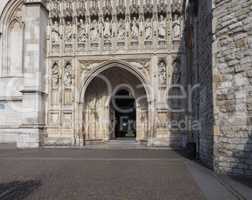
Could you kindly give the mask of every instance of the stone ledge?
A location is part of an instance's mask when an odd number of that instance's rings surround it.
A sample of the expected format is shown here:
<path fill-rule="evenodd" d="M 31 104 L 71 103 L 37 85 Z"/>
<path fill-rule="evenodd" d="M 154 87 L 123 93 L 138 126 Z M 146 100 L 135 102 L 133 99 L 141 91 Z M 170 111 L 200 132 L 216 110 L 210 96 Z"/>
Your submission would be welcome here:
<path fill-rule="evenodd" d="M 22 101 L 23 100 L 23 96 L 0 96 L 0 101 Z"/>

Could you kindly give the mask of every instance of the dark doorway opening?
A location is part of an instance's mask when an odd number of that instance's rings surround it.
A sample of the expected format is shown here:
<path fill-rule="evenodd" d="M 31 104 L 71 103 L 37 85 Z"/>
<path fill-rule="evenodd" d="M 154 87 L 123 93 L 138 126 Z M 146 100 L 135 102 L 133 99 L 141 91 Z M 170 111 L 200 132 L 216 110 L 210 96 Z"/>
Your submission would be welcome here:
<path fill-rule="evenodd" d="M 128 91 L 123 89 L 124 90 L 119 90 L 113 98 L 112 101 L 112 105 L 111 105 L 114 111 L 115 117 L 115 128 L 114 133 L 116 139 L 121 138 L 125 139 L 136 138 L 136 115 L 135 98 L 131 96 L 129 92 Z"/>

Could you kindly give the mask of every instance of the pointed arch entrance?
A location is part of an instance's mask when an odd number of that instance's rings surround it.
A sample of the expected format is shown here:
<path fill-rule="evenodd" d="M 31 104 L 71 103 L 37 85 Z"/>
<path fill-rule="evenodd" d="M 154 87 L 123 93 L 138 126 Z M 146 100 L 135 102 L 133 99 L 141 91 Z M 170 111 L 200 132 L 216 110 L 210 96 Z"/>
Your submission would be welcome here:
<path fill-rule="evenodd" d="M 87 77 L 83 82 L 80 98 L 82 109 L 81 132 L 85 135 L 86 141 L 106 141 L 117 138 L 136 138 L 137 141 L 147 141 L 149 135 L 149 131 L 148 98 L 149 94 L 146 85 L 145 80 L 142 75 L 134 67 L 115 62 L 98 67 L 86 76 Z"/>

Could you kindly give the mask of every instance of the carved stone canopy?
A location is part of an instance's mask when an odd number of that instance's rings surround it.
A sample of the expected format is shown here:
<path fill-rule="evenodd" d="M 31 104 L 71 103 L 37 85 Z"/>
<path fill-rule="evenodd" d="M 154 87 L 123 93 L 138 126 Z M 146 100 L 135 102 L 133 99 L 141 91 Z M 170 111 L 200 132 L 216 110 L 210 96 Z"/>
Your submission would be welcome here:
<path fill-rule="evenodd" d="M 167 5 L 164 0 L 160 0 L 160 2 L 158 6 L 158 13 L 160 13 L 165 14 L 167 11 Z"/>
<path fill-rule="evenodd" d="M 181 0 L 177 0 L 173 2 L 172 7 L 172 13 L 175 14 L 181 15 L 183 7 Z"/>
<path fill-rule="evenodd" d="M 76 10 L 78 18 L 79 17 L 84 17 L 86 13 L 85 0 L 81 0 L 77 1 L 76 8 L 77 6 Z"/>
<path fill-rule="evenodd" d="M 144 12 L 145 14 L 149 14 L 153 13 L 153 6 L 150 0 L 147 0 L 145 5 L 144 6 Z"/>
<path fill-rule="evenodd" d="M 105 5 L 105 7 L 103 7 L 103 15 L 111 15 L 112 14 L 112 10 L 111 1 L 110 0 L 106 0 Z"/>
<path fill-rule="evenodd" d="M 92 0 L 91 2 L 91 6 L 89 10 L 91 16 L 97 16 L 99 13 L 98 3 L 97 0 Z"/>
<path fill-rule="evenodd" d="M 130 7 L 130 11 L 131 15 L 137 15 L 139 12 L 139 6 L 137 0 L 132 0 L 132 5 Z"/>
<path fill-rule="evenodd" d="M 50 13 L 49 11 L 50 15 L 49 13 L 49 18 L 59 18 L 60 16 L 60 1 L 58 0 L 54 0 L 50 2 L 49 9 Z"/>

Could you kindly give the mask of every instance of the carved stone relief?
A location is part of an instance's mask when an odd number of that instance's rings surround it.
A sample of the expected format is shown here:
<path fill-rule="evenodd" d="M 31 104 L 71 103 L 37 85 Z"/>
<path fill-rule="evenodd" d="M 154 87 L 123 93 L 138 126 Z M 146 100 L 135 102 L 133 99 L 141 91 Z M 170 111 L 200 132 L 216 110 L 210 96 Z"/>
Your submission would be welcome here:
<path fill-rule="evenodd" d="M 158 32 L 158 36 L 160 40 L 165 40 L 166 36 L 166 23 L 165 19 L 163 15 L 160 15 Z"/>
<path fill-rule="evenodd" d="M 105 19 L 105 21 L 103 25 L 103 33 L 104 39 L 108 40 L 109 39 L 111 38 L 112 34 L 112 27 L 108 17 Z"/>
<path fill-rule="evenodd" d="M 58 88 L 59 84 L 60 75 L 60 71 L 59 67 L 57 63 L 55 63 L 52 68 L 51 73 L 52 71 L 52 87 L 54 88 Z"/>
<path fill-rule="evenodd" d="M 64 70 L 64 76 L 63 80 L 65 88 L 66 87 L 71 87 L 72 85 L 72 68 L 71 64 L 68 63 L 65 67 Z"/>
<path fill-rule="evenodd" d="M 72 25 L 70 21 L 67 21 L 65 28 L 65 42 L 67 43 L 71 43 L 74 38 L 73 26 Z"/>
<path fill-rule="evenodd" d="M 112 6 L 112 1 L 107 0 L 100 3 L 96 0 L 85 1 L 49 0 L 48 6 L 49 12 L 49 26 L 51 37 L 52 53 L 59 53 L 61 48 L 59 45 L 62 37 L 64 34 L 64 41 L 66 52 L 71 52 L 75 45 L 73 44 L 77 43 L 78 51 L 81 52 L 105 48 L 109 46 L 109 50 L 117 49 L 119 47 L 124 46 L 125 50 L 134 46 L 134 49 L 144 47 L 144 48 L 152 46 L 156 48 L 163 48 L 169 45 L 170 24 L 172 25 L 175 39 L 180 38 L 181 32 L 181 7 L 180 3 L 174 3 L 170 9 L 172 13 L 168 12 L 166 1 L 161 0 L 157 2 L 157 7 L 154 6 L 154 1 L 147 0 L 142 3 L 136 0 L 130 1 L 129 9 L 126 10 L 125 1 L 119 0 L 116 6 Z M 158 41 L 157 44 L 153 41 Z"/>
<path fill-rule="evenodd" d="M 159 81 L 160 85 L 166 85 L 167 79 L 167 69 L 166 62 L 163 60 L 162 59 L 159 63 L 158 67 L 159 69 Z"/>
<path fill-rule="evenodd" d="M 181 36 L 181 23 L 180 18 L 178 14 L 176 14 L 174 15 L 173 26 L 173 35 L 174 39 L 179 39 Z"/>
<path fill-rule="evenodd" d="M 78 26 L 78 42 L 81 43 L 86 43 L 88 39 L 88 24 L 84 23 L 84 20 L 82 19 L 81 18 Z"/>
<path fill-rule="evenodd" d="M 92 42 L 97 42 L 99 39 L 99 27 L 98 23 L 96 19 L 95 18 L 92 22 L 90 30 L 90 38 Z"/>
<path fill-rule="evenodd" d="M 146 41 L 151 40 L 152 40 L 153 32 L 152 26 L 153 28 L 152 22 L 150 18 L 147 18 L 145 25 L 145 40 L 148 40 Z"/>
<path fill-rule="evenodd" d="M 137 20 L 136 17 L 134 17 L 132 22 L 131 25 L 131 38 L 134 40 L 138 40 L 139 34 L 139 25 Z"/>
<path fill-rule="evenodd" d="M 125 40 L 126 35 L 126 31 L 125 20 L 121 18 L 119 21 L 118 26 L 118 40 Z"/>
<path fill-rule="evenodd" d="M 58 43 L 60 42 L 61 36 L 59 28 L 59 25 L 57 20 L 55 20 L 53 26 L 52 24 L 52 29 L 51 34 L 52 42 L 53 44 Z"/>

